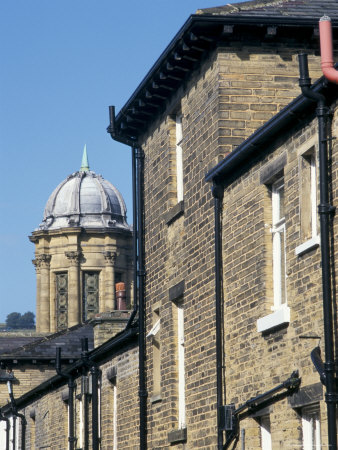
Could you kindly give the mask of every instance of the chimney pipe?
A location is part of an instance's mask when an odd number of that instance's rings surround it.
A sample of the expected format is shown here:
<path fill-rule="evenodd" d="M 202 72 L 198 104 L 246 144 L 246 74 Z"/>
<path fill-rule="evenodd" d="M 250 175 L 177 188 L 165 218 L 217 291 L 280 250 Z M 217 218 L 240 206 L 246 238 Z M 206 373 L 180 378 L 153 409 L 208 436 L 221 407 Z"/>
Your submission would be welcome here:
<path fill-rule="evenodd" d="M 321 59 L 321 63 L 322 71 L 325 77 L 330 81 L 334 83 L 338 84 L 338 71 L 334 67 L 333 53 L 332 32 L 331 19 L 327 16 L 323 16 L 319 22 L 320 39 Z"/>
<path fill-rule="evenodd" d="M 116 309 L 119 310 L 125 310 L 127 309 L 126 302 L 126 292 L 125 283 L 123 282 L 120 282 L 116 283 Z"/>

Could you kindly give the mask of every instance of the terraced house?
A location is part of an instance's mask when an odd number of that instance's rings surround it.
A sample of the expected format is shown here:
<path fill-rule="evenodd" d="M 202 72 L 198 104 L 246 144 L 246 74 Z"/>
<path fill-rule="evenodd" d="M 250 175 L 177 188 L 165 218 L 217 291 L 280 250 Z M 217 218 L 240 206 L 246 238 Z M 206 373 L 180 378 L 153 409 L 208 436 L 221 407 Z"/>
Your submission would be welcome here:
<path fill-rule="evenodd" d="M 19 437 L 25 434 L 27 445 L 38 448 L 135 448 L 220 449 L 225 448 L 258 449 L 337 448 L 337 304 L 335 296 L 335 239 L 337 232 L 333 210 L 337 200 L 336 142 L 338 93 L 330 46 L 327 17 L 323 20 L 322 51 L 326 56 L 323 75 L 320 63 L 318 21 L 325 14 L 331 17 L 335 39 L 338 20 L 337 1 L 283 0 L 258 0 L 201 10 L 189 17 L 116 117 L 110 107 L 109 135 L 132 148 L 134 183 L 134 290 L 128 323 L 115 336 L 112 328 L 91 352 L 84 348 L 81 357 L 58 368 L 59 374 L 16 399 L 16 411 L 25 416 L 28 425 L 19 428 Z M 13 415 L 13 407 L 5 406 L 0 410 L 6 419 Z"/>

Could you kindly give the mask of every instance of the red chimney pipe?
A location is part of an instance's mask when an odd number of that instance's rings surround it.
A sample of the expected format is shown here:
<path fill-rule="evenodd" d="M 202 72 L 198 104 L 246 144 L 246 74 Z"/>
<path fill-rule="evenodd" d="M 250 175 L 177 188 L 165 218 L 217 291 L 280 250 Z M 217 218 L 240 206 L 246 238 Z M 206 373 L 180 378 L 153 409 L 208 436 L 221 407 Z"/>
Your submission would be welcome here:
<path fill-rule="evenodd" d="M 322 71 L 325 77 L 330 81 L 334 83 L 338 84 L 338 71 L 334 67 L 333 53 L 332 32 L 331 19 L 327 16 L 323 16 L 319 22 L 320 39 L 321 59 L 321 63 Z"/>
<path fill-rule="evenodd" d="M 126 302 L 126 292 L 125 283 L 123 282 L 119 282 L 115 284 L 116 294 L 116 309 L 119 310 L 125 310 L 127 309 Z"/>

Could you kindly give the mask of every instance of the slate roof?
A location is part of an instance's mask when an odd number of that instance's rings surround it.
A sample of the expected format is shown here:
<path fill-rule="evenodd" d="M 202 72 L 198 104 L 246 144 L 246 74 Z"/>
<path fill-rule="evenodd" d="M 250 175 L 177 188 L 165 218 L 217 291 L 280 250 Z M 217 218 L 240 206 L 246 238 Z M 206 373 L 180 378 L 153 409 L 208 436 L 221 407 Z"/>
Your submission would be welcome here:
<path fill-rule="evenodd" d="M 332 20 L 338 20 L 338 0 L 254 0 L 241 3 L 230 4 L 223 6 L 203 9 L 199 9 L 196 14 L 206 15 L 204 14 L 231 16 L 230 15 L 239 16 L 262 17 L 260 16 L 269 17 L 302 17 L 319 19 L 321 17 L 326 14 L 330 16 Z"/>
<path fill-rule="evenodd" d="M 7 353 L 12 350 L 23 346 L 41 339 L 41 336 L 20 336 L 0 335 L 0 355 L 3 353 Z"/>
<path fill-rule="evenodd" d="M 40 338 L 15 348 L 10 343 L 11 338 L 8 338 L 8 346 L 4 351 L 3 346 L 0 352 L 0 360 L 17 359 L 51 359 L 55 358 L 56 351 L 56 347 L 62 347 L 62 359 L 75 359 L 80 357 L 81 353 L 81 339 L 87 337 L 89 351 L 93 349 L 94 343 L 94 336 L 92 324 L 85 324 L 83 325 L 77 325 L 68 329 Z"/>
<path fill-rule="evenodd" d="M 109 357 L 123 351 L 130 346 L 136 347 L 138 344 L 138 325 L 134 323 L 131 327 L 120 332 L 104 343 L 90 352 L 89 356 L 91 360 L 98 364 L 102 363 L 104 361 Z M 57 374 L 51 378 L 49 378 L 21 396 L 20 398 L 16 398 L 16 405 L 19 410 L 26 407 L 47 393 L 50 392 L 67 383 L 67 378 L 66 378 Z M 81 359 L 77 359 L 63 370 L 64 372 L 78 376 L 83 363 Z M 11 413 L 11 404 L 6 404 L 1 408 L 1 412 L 5 415 Z M 0 368 L 0 379 L 4 372 Z"/>

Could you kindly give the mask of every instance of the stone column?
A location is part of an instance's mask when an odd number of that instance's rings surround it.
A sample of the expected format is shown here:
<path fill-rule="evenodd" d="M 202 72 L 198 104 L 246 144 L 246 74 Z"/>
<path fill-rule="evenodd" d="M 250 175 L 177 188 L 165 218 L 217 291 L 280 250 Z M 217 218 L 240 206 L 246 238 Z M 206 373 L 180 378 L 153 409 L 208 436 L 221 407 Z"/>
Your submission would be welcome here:
<path fill-rule="evenodd" d="M 55 274 L 50 271 L 50 330 L 52 333 L 56 332 L 56 291 L 55 278 Z"/>
<path fill-rule="evenodd" d="M 40 263 L 38 259 L 35 259 L 31 261 L 34 264 L 36 273 L 36 331 L 40 333 L 40 312 L 41 304 L 40 300 L 41 290 L 41 278 L 40 267 Z"/>
<path fill-rule="evenodd" d="M 104 295 L 104 306 L 103 310 L 100 306 L 100 312 L 105 311 L 113 311 L 115 308 L 115 272 L 116 252 L 107 251 L 104 252 L 105 262 L 106 263 L 104 279 L 105 280 Z"/>
<path fill-rule="evenodd" d="M 40 287 L 39 304 L 39 332 L 50 332 L 50 269 L 50 265 L 51 255 L 42 254 L 37 256 L 36 260 L 36 264 L 38 265 L 40 273 L 40 279 L 39 283 Z"/>
<path fill-rule="evenodd" d="M 75 251 L 64 252 L 70 263 L 68 274 L 68 327 L 71 327 L 80 323 L 81 323 L 81 319 L 80 314 L 81 314 L 80 301 L 81 295 L 80 297 L 79 274 L 79 264 L 80 252 Z"/>

